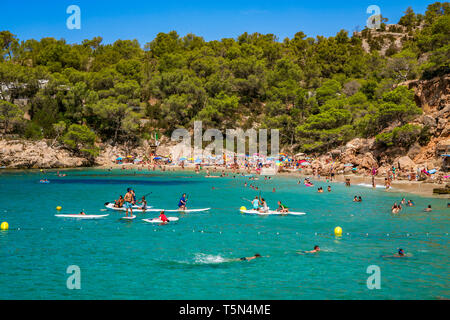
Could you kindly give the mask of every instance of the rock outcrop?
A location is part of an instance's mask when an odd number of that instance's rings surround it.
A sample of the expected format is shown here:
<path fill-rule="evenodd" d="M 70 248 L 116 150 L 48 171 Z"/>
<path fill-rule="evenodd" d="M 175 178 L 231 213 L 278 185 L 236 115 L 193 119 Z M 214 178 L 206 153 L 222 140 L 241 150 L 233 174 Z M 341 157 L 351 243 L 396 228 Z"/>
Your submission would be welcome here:
<path fill-rule="evenodd" d="M 49 147 L 45 141 L 38 141 L 38 142 L 19 140 L 0 140 L 0 166 L 4 166 L 7 168 L 15 168 L 19 169 L 30 168 L 64 168 L 86 166 L 90 164 L 89 160 L 87 159 L 75 156 L 68 151 L 64 149 Z"/>

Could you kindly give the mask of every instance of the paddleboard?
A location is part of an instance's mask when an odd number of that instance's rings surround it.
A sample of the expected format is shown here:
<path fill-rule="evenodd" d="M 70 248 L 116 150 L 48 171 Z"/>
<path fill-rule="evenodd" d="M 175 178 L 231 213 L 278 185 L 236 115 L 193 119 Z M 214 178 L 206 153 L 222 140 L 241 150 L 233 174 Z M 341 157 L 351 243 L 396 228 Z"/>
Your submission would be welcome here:
<path fill-rule="evenodd" d="M 155 219 L 143 219 L 143 221 L 150 223 L 163 223 L 163 221 L 162 220 L 158 218 L 153 218 Z M 175 217 L 168 217 L 168 219 L 170 222 L 174 222 L 179 220 L 179 218 Z"/>
<path fill-rule="evenodd" d="M 125 220 L 132 220 L 136 218 L 136 216 L 134 215 L 132 216 L 125 216 L 120 218 L 120 219 Z"/>
<path fill-rule="evenodd" d="M 149 208 L 144 211 L 146 212 L 160 212 L 164 210 L 166 212 L 183 212 L 187 213 L 192 212 L 200 212 L 210 210 L 210 208 L 193 209 L 181 210 L 177 209 L 171 210 L 159 209 L 153 208 Z M 109 203 L 109 204 L 105 206 L 108 209 L 116 211 L 126 211 L 126 208 L 122 207 L 123 208 L 115 208 L 113 204 Z M 133 207 L 133 212 L 142 212 L 145 210 L 141 209 L 134 209 Z"/>
<path fill-rule="evenodd" d="M 201 212 L 210 210 L 212 208 L 202 208 L 200 209 L 190 209 L 182 210 L 178 209 L 172 210 L 163 210 L 166 212 L 182 212 L 186 213 L 193 212 Z"/>
<path fill-rule="evenodd" d="M 119 209 L 114 207 L 114 202 L 107 202 L 106 207 L 114 210 L 115 209 Z M 133 205 L 132 208 L 135 209 L 142 209 L 142 206 L 140 205 Z M 147 206 L 147 209 L 152 208 L 154 207 L 152 206 Z"/>
<path fill-rule="evenodd" d="M 120 208 L 114 207 L 114 204 L 112 203 L 108 203 L 105 207 L 110 210 L 119 211 L 126 211 L 126 208 L 122 207 Z M 146 209 L 145 212 L 149 212 L 160 211 L 163 209 Z M 142 209 L 133 207 L 133 212 L 143 212 L 144 210 Z M 148 206 L 147 208 L 149 208 Z"/>
<path fill-rule="evenodd" d="M 270 210 L 267 212 L 262 212 L 255 210 L 241 210 L 241 213 L 253 215 L 269 216 L 270 215 L 304 215 L 307 213 L 299 212 L 280 212 L 272 210 Z"/>
<path fill-rule="evenodd" d="M 69 218 L 86 219 L 97 219 L 102 218 L 108 216 L 109 216 L 109 214 L 103 215 L 89 215 L 71 214 L 57 214 L 56 217 Z"/>

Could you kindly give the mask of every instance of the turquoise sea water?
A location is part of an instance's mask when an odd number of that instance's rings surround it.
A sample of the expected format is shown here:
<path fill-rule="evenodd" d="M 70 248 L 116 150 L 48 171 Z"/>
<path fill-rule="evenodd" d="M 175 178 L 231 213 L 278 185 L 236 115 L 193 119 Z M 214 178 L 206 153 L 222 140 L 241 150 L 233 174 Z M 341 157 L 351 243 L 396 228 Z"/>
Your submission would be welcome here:
<path fill-rule="evenodd" d="M 0 221 L 8 221 L 11 229 L 0 232 L 0 299 L 435 299 L 450 298 L 449 210 L 446 199 L 433 199 L 355 186 L 347 188 L 341 183 L 332 184 L 332 193 L 326 191 L 327 183 L 318 181 L 315 186 L 324 186 L 325 194 L 316 193 L 317 188 L 308 188 L 298 184 L 296 179 L 277 176 L 270 181 L 248 181 L 245 177 L 208 179 L 191 172 L 131 172 L 86 169 L 65 171 L 68 177 L 58 178 L 53 171 L 45 173 L 51 184 L 38 184 L 43 175 L 40 171 L 0 172 Z M 124 194 L 127 187 L 134 187 L 138 196 L 152 192 L 146 199 L 156 208 L 175 209 L 182 192 L 189 193 L 189 208 L 214 208 L 205 213 L 167 214 L 181 217 L 178 222 L 163 226 L 144 223 L 141 218 L 157 217 L 157 213 L 140 214 L 133 222 L 119 222 L 120 213 L 116 212 L 101 220 L 80 220 L 57 218 L 55 206 L 63 206 L 61 213 L 77 213 L 82 209 L 88 214 L 104 214 L 103 204 Z M 307 212 L 306 216 L 252 216 L 239 214 L 239 206 L 251 206 L 242 198 L 251 199 L 259 193 L 243 186 L 245 181 L 258 185 L 271 208 L 279 198 L 293 210 Z M 66 268 L 75 264 L 81 269 L 81 290 L 68 290 Z M 369 265 L 378 265 L 381 271 L 381 290 L 368 290 L 366 282 L 369 275 L 366 271 Z M 403 197 L 414 200 L 417 207 L 405 208 L 398 216 L 390 213 L 390 206 Z M 384 258 L 380 256 L 392 254 L 400 247 L 413 256 L 405 258 Z M 229 260 L 259 253 L 267 257 L 247 262 Z M 299 255 L 297 250 L 311 250 L 316 243 L 323 251 L 316 254 Z M 343 237 L 335 237 L 332 232 L 337 225 L 343 228 Z M 353 195 L 362 195 L 363 203 L 352 203 Z M 430 214 L 422 211 L 429 203 L 434 209 Z"/>

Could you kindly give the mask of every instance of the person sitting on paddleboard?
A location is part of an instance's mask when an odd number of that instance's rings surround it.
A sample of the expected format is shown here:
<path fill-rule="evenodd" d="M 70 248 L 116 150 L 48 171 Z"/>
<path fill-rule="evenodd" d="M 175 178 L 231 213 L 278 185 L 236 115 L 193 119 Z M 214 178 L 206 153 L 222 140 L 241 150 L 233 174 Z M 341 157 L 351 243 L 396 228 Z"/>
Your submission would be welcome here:
<path fill-rule="evenodd" d="M 114 208 L 115 207 L 119 208 L 122 207 L 123 203 L 124 203 L 124 199 L 122 195 L 120 195 L 118 200 L 115 200 Z"/>
<path fill-rule="evenodd" d="M 269 209 L 267 203 L 264 198 L 260 198 L 261 207 L 259 211 L 262 212 L 266 213 L 267 211 L 268 213 Z"/>
<path fill-rule="evenodd" d="M 124 206 L 126 209 L 126 216 L 128 216 L 128 209 L 130 209 L 131 215 L 132 217 L 133 213 L 132 206 L 133 206 L 132 201 L 133 203 L 133 194 L 131 188 L 129 188 L 128 187 L 127 192 L 124 198 Z"/>
<path fill-rule="evenodd" d="M 186 202 L 187 204 L 186 194 L 184 193 L 179 201 L 178 208 L 181 210 L 186 210 Z"/>
<path fill-rule="evenodd" d="M 289 210 L 289 208 L 281 203 L 281 201 L 278 201 L 278 206 L 277 211 L 280 212 L 288 212 Z"/>
<path fill-rule="evenodd" d="M 160 213 L 159 219 L 164 223 L 170 222 L 169 221 L 164 212 L 164 211 L 163 209 Z"/>
<path fill-rule="evenodd" d="M 81 210 L 80 215 L 86 215 L 84 211 L 82 211 Z"/>
<path fill-rule="evenodd" d="M 259 208 L 260 203 L 258 198 L 259 197 L 255 196 L 255 199 L 251 202 L 253 206 L 253 208 L 254 210 L 258 210 Z"/>

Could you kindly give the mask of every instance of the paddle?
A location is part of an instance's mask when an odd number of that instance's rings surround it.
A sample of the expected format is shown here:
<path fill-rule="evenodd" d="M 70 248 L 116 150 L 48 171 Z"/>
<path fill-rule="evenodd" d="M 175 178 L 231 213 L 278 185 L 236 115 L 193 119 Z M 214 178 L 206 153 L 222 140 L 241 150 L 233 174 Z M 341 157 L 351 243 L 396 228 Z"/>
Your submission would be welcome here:
<path fill-rule="evenodd" d="M 249 202 L 252 203 L 252 201 L 248 199 L 241 197 L 241 199 Z"/>

